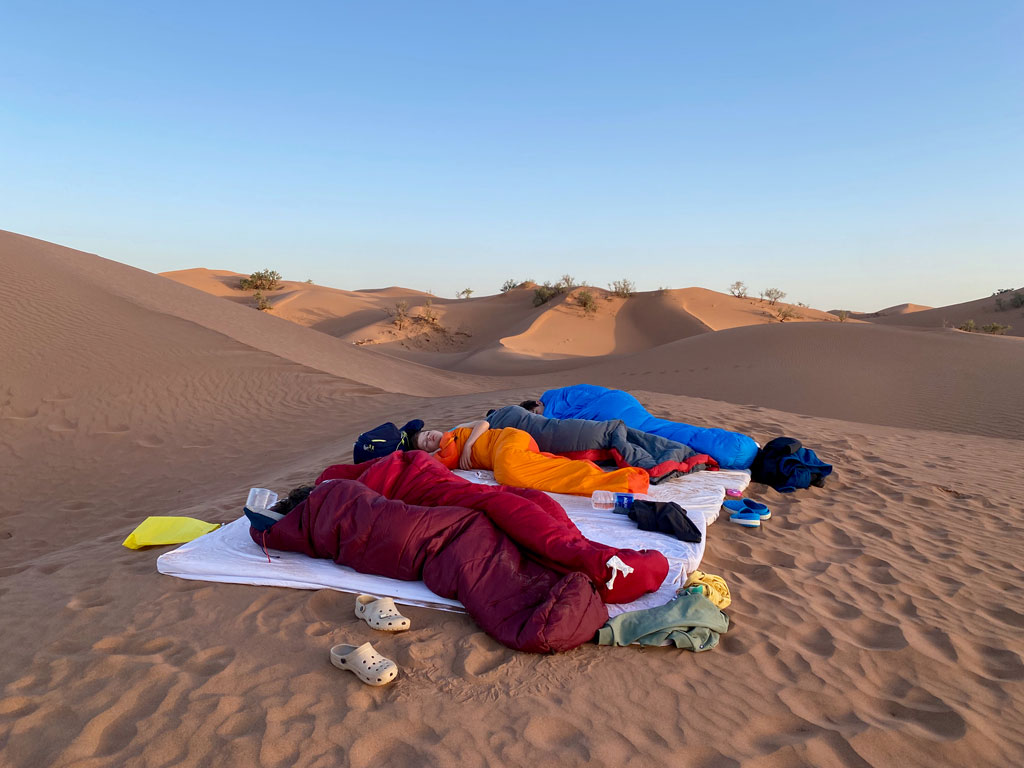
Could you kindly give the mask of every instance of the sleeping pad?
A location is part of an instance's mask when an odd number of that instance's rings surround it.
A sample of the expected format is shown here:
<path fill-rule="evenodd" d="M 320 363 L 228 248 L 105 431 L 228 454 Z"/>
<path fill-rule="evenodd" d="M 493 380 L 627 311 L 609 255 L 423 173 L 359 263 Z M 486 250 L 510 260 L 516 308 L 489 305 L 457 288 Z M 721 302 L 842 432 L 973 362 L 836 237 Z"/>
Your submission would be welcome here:
<path fill-rule="evenodd" d="M 525 431 L 533 437 L 541 451 L 553 453 L 569 458 L 596 461 L 612 460 L 620 467 L 640 467 L 648 472 L 652 485 L 678 475 L 706 469 L 717 469 L 717 462 L 706 454 L 697 454 L 688 446 L 670 439 L 628 427 L 619 419 L 603 421 L 552 418 L 531 412 L 516 404 L 495 410 L 486 418 L 494 429 L 512 427 Z"/>
<path fill-rule="evenodd" d="M 486 430 L 472 446 L 471 459 L 473 468 L 492 470 L 497 481 L 503 485 L 542 490 L 551 492 L 589 496 L 596 490 L 619 492 L 644 493 L 648 490 L 650 478 L 644 469 L 628 467 L 606 472 L 591 461 L 576 460 L 541 452 L 535 440 L 526 432 L 513 428 Z M 436 456 L 440 462 L 450 469 L 458 469 L 460 455 L 472 431 L 472 427 L 460 427 L 444 434 Z"/>
<path fill-rule="evenodd" d="M 621 390 L 614 390 L 595 385 L 581 384 L 547 391 L 539 398 L 544 406 L 544 415 L 551 418 L 564 419 L 570 418 L 596 420 L 621 419 L 627 426 L 685 444 L 698 452 L 711 456 L 724 469 L 745 469 L 750 467 L 758 451 L 757 443 L 749 436 L 717 428 L 704 428 L 653 417 L 633 395 Z"/>
<path fill-rule="evenodd" d="M 511 648 L 534 652 L 567 650 L 590 640 L 608 617 L 604 602 L 629 602 L 660 587 L 668 572 L 668 561 L 660 552 L 621 549 L 586 540 L 554 499 L 540 492 L 526 489 L 478 485 L 456 476 L 424 451 L 400 452 L 360 465 L 336 465 L 326 468 L 309 497 L 263 533 L 251 528 L 252 539 L 262 546 L 329 559 L 362 572 L 406 580 L 423 580 L 428 588 L 442 597 L 458 599 L 483 630 Z M 634 570 L 628 574 L 607 564 L 615 557 Z"/>

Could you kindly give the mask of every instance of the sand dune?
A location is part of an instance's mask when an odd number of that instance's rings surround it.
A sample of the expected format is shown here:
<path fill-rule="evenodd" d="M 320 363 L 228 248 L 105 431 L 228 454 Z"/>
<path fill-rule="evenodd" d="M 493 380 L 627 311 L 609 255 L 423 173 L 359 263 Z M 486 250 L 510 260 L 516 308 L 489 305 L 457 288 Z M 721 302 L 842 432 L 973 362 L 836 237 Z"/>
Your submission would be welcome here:
<path fill-rule="evenodd" d="M 1024 668 L 1020 498 L 1024 498 L 1021 382 L 1024 349 L 1017 339 L 851 323 L 744 324 L 715 332 L 743 305 L 685 292 L 605 302 L 596 318 L 580 317 L 566 300 L 534 311 L 529 292 L 436 304 L 449 324 L 473 324 L 480 336 L 461 353 L 406 347 L 402 353 L 439 366 L 495 364 L 486 377 L 414 364 L 211 295 L 236 275 L 190 270 L 184 285 L 91 255 L 0 232 L 0 613 L 4 618 L 0 659 L 0 766 L 48 766 L 675 766 L 1006 766 L 1024 764 Z M 178 513 L 221 522 L 235 519 L 250 485 L 288 490 L 333 461 L 348 460 L 355 435 L 385 418 L 421 417 L 446 426 L 552 386 L 577 380 L 629 388 L 656 414 L 743 430 L 762 440 L 783 433 L 801 438 L 838 469 L 826 488 L 785 495 L 755 484 L 748 493 L 772 506 L 773 519 L 758 531 L 742 530 L 723 519 L 711 527 L 704 569 L 725 576 L 733 592 L 732 627 L 712 653 L 585 647 L 553 657 L 519 654 L 499 646 L 464 616 L 407 608 L 414 629 L 391 638 L 355 622 L 350 594 L 182 581 L 157 574 L 155 550 L 129 551 L 119 543 L 145 516 Z M 331 644 L 367 641 L 399 663 L 401 677 L 387 688 L 369 689 L 328 664 Z M 349 292 L 289 283 L 295 314 L 346 302 L 365 311 L 413 292 Z M 550 354 L 547 345 L 580 328 L 602 329 L 585 356 L 561 349 L 563 370 L 514 376 L 506 364 Z"/>
<path fill-rule="evenodd" d="M 862 324 L 793 324 L 741 328 L 697 336 L 614 361 L 553 375 L 552 379 L 566 383 L 581 380 L 626 388 L 676 393 L 867 423 L 1015 438 L 1024 435 L 1024 402 L 1020 394 L 1020 382 L 1024 380 L 1024 350 L 1016 339 L 938 330 L 927 332 Z"/>
<path fill-rule="evenodd" d="M 896 315 L 905 315 L 933 308 L 929 306 L 910 303 L 902 303 L 873 312 L 851 312 L 850 317 L 854 319 L 866 319 L 891 316 Z M 830 312 L 835 314 L 841 310 L 831 310 Z"/>
<path fill-rule="evenodd" d="M 911 314 L 891 315 L 870 319 L 871 322 L 881 325 L 898 325 L 916 328 L 950 328 L 955 329 L 972 320 L 978 328 L 993 323 L 1004 326 L 1011 326 L 1010 330 L 1005 331 L 1005 336 L 1024 336 L 1024 306 L 1013 307 L 1011 299 L 1016 292 L 1010 292 L 1003 298 L 1005 308 L 1001 310 L 997 308 L 997 297 L 989 297 L 933 309 L 925 309 Z M 1024 296 L 1024 288 L 1017 290 Z"/>
<path fill-rule="evenodd" d="M 788 312 L 785 322 L 836 322 L 838 318 L 827 312 L 783 303 L 775 305 L 756 299 L 740 298 L 700 288 L 674 289 L 640 293 L 623 300 L 600 288 L 584 287 L 554 298 L 539 307 L 533 304 L 535 284 L 525 284 L 502 294 L 467 300 L 442 299 L 402 288 L 352 292 L 284 281 L 280 289 L 266 293 L 275 315 L 360 345 L 370 345 L 395 356 L 461 372 L 509 374 L 550 371 L 578 365 L 581 359 L 634 353 L 709 331 L 780 322 L 779 311 Z M 240 274 L 196 269 L 163 273 L 168 278 L 238 303 L 253 304 L 249 294 L 236 289 Z M 411 319 L 402 329 L 395 326 L 395 304 L 404 301 Z M 577 299 L 584 289 L 596 298 L 596 311 L 584 312 Z M 422 322 L 425 313 L 433 313 L 436 322 Z"/>

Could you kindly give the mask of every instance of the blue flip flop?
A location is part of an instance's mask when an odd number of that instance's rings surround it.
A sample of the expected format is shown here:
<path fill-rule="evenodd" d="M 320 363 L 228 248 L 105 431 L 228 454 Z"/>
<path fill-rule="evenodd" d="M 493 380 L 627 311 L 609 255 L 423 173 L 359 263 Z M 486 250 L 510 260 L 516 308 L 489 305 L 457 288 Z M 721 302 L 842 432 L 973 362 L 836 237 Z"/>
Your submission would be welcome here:
<path fill-rule="evenodd" d="M 746 527 L 760 527 L 761 523 L 760 517 L 756 512 L 744 511 L 737 511 L 730 515 L 730 521 Z"/>
<path fill-rule="evenodd" d="M 738 500 L 725 500 L 723 504 L 724 507 L 735 513 L 745 513 L 756 514 L 761 522 L 771 519 L 771 510 L 765 505 L 747 498 Z"/>

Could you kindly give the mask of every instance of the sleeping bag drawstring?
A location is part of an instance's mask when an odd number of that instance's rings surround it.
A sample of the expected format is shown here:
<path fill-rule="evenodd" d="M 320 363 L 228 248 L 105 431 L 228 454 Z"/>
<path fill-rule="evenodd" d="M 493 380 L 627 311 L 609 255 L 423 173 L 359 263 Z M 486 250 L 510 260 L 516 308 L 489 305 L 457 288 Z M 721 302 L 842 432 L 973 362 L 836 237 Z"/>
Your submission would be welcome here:
<path fill-rule="evenodd" d="M 617 576 L 621 572 L 624 578 L 634 572 L 634 568 L 626 564 L 617 556 L 612 556 L 605 564 L 612 569 L 612 575 L 610 579 L 606 584 L 607 589 L 612 589 Z"/>
<path fill-rule="evenodd" d="M 263 550 L 267 557 L 268 564 L 272 564 L 272 563 L 265 541 L 266 533 L 265 529 L 262 533 L 262 542 Z"/>

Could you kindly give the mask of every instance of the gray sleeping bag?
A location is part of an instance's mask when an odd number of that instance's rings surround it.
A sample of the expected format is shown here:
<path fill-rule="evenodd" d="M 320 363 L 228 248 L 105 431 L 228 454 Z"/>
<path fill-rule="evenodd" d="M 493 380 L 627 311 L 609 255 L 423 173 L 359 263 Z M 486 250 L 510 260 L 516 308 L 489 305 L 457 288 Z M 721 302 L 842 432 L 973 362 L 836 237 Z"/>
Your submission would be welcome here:
<path fill-rule="evenodd" d="M 648 471 L 654 484 L 673 476 L 703 469 L 717 468 L 717 462 L 703 454 L 697 454 L 689 447 L 666 438 L 627 427 L 621 420 L 595 421 L 579 419 L 551 419 L 512 404 L 494 411 L 486 418 L 492 428 L 513 427 L 529 433 L 537 443 L 540 451 L 595 461 L 612 460 L 620 467 L 630 466 L 643 468 Z"/>

